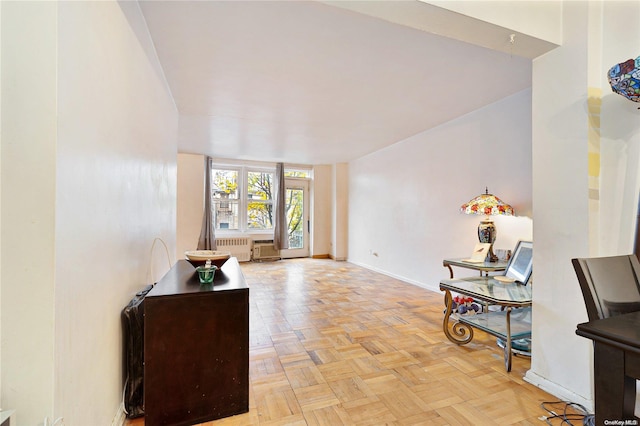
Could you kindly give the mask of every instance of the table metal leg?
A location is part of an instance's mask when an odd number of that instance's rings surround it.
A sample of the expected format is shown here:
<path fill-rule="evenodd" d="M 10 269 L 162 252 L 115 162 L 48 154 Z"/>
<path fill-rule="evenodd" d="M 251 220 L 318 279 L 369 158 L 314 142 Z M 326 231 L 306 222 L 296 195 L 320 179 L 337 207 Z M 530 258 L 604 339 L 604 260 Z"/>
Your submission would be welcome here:
<path fill-rule="evenodd" d="M 455 317 L 452 320 L 453 308 L 453 298 L 449 290 L 445 290 L 445 302 L 446 308 L 443 321 L 443 332 L 451 342 L 459 345 L 463 345 L 471 341 L 474 335 L 473 328 L 466 324 L 462 323 Z M 449 320 L 453 321 L 451 325 Z"/>
<path fill-rule="evenodd" d="M 512 343 L 510 325 L 510 319 L 512 308 L 507 306 L 506 311 L 506 340 L 504 349 L 504 353 L 505 367 L 507 372 L 511 372 L 512 362 Z"/>
<path fill-rule="evenodd" d="M 453 279 L 454 277 L 454 273 L 452 268 L 451 265 L 448 264 L 444 265 L 449 269 L 450 275 L 450 279 Z"/>

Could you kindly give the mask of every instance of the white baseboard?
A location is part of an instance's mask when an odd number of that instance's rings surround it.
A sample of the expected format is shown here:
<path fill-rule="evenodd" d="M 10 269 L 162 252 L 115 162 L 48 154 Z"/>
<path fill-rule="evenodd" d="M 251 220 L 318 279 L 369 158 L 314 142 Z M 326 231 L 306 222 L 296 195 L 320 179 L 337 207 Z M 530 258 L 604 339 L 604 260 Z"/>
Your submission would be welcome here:
<path fill-rule="evenodd" d="M 538 375 L 530 370 L 528 370 L 523 379 L 527 382 L 536 386 L 556 397 L 561 400 L 568 401 L 579 404 L 586 408 L 590 413 L 594 413 L 594 402 L 592 399 L 588 399 L 569 390 L 553 382 L 551 382 L 543 377 Z"/>
<path fill-rule="evenodd" d="M 381 274 L 422 288 L 438 293 L 442 293 L 439 288 L 439 286 L 435 286 L 429 285 L 416 281 L 408 279 L 408 278 L 396 275 L 383 270 L 380 270 L 376 268 L 366 264 L 364 264 L 350 260 L 346 260 L 350 263 Z"/>
<path fill-rule="evenodd" d="M 125 413 L 123 404 L 120 404 L 120 405 L 117 412 L 114 417 L 112 421 L 111 426 L 124 426 L 126 421 L 126 415 Z"/>

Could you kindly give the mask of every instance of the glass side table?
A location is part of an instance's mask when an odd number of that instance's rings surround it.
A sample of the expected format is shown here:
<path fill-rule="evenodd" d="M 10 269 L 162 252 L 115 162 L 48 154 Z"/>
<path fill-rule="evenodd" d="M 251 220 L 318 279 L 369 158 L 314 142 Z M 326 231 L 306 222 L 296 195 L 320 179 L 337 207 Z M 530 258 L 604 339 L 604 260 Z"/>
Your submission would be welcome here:
<path fill-rule="evenodd" d="M 443 332 L 451 342 L 460 345 L 468 344 L 473 339 L 474 327 L 504 340 L 504 359 L 506 371 L 511 371 L 513 350 L 512 341 L 525 338 L 531 336 L 531 312 L 532 296 L 531 287 L 515 283 L 504 283 L 496 280 L 490 276 L 456 279 L 448 279 L 440 281 L 440 290 L 445 291 L 445 303 L 446 307 L 443 322 Z M 473 299 L 502 307 L 502 311 L 490 311 L 473 315 L 459 315 L 453 312 L 453 301 L 452 292 L 472 297 Z"/>
<path fill-rule="evenodd" d="M 443 266 L 448 268 L 450 273 L 450 279 L 454 278 L 453 266 L 458 267 L 479 271 L 480 272 L 480 276 L 487 275 L 492 272 L 500 272 L 506 270 L 508 262 L 507 260 L 500 260 L 497 262 L 484 262 L 478 263 L 465 261 L 464 258 L 443 259 Z"/>

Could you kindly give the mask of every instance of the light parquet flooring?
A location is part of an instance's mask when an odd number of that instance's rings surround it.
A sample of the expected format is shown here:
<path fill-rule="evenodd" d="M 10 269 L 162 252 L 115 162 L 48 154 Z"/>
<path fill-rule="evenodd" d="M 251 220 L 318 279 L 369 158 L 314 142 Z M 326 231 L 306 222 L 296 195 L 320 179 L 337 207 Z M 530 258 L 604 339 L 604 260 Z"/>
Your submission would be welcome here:
<path fill-rule="evenodd" d="M 433 292 L 348 263 L 317 259 L 293 259 L 266 263 L 241 263 L 250 291 L 250 413 L 206 423 L 207 426 L 232 425 L 539 425 L 543 411 L 539 403 L 557 399 L 521 379 L 531 364 L 529 359 L 515 356 L 511 374 L 505 371 L 501 350 L 496 346 L 495 338 L 477 330 L 473 341 L 463 347 L 450 343 L 442 332 L 443 294 Z M 144 426 L 142 418 L 127 421 L 127 426 Z"/>

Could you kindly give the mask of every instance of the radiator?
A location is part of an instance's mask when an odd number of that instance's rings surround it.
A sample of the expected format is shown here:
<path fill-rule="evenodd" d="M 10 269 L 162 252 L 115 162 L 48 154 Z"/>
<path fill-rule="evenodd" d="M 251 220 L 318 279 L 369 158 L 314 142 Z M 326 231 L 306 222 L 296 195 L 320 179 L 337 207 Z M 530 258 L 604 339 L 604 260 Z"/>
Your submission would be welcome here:
<path fill-rule="evenodd" d="M 273 240 L 263 240 L 259 241 L 255 241 L 253 248 L 253 260 L 269 260 L 280 259 L 280 251 L 275 249 L 274 245 Z"/>
<path fill-rule="evenodd" d="M 217 250 L 230 252 L 232 256 L 236 257 L 239 262 L 246 262 L 251 260 L 251 250 L 252 240 L 247 237 L 233 237 L 231 238 L 216 238 L 216 242 Z"/>

